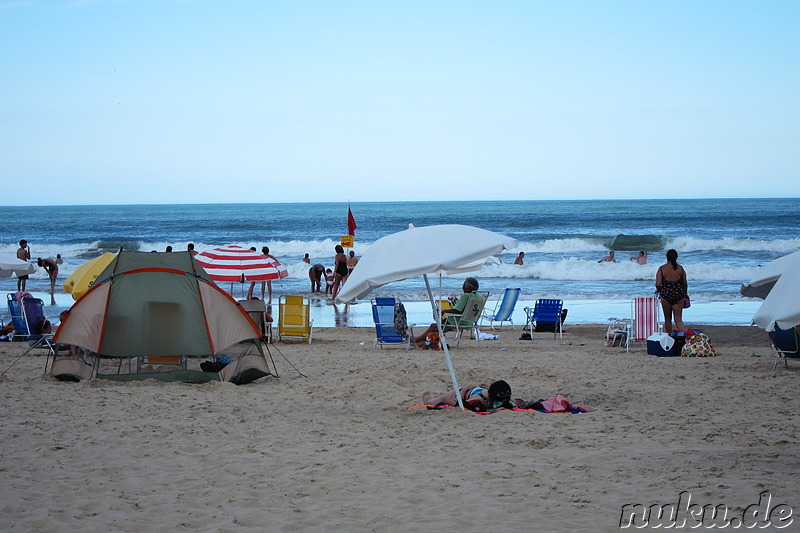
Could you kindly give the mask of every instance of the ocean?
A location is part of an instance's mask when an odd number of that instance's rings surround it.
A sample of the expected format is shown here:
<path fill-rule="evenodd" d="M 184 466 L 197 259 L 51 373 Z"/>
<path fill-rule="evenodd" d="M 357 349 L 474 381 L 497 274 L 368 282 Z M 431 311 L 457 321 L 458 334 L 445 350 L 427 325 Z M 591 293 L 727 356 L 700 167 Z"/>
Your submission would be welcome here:
<path fill-rule="evenodd" d="M 686 271 L 694 306 L 685 312 L 686 323 L 748 324 L 759 302 L 739 296 L 740 285 L 753 277 L 759 267 L 784 254 L 800 250 L 800 199 L 689 199 L 677 200 L 401 202 L 354 203 L 350 205 L 358 226 L 353 249 L 358 257 L 378 238 L 408 227 L 450 223 L 473 225 L 517 238 L 520 246 L 499 256 L 500 264 L 487 264 L 477 275 L 483 289 L 497 297 L 505 287 L 521 287 L 524 302 L 551 296 L 563 299 L 573 321 L 603 323 L 609 316 L 625 316 L 630 298 L 653 294 L 655 273 L 667 249 L 675 248 Z M 78 265 L 109 250 L 164 251 L 167 245 L 182 251 L 192 242 L 198 251 L 229 244 L 270 248 L 270 252 L 288 267 L 289 278 L 273 282 L 274 294 L 304 294 L 309 291 L 308 266 L 300 260 L 308 252 L 312 262 L 333 267 L 334 247 L 347 232 L 347 203 L 315 203 L 293 204 L 248 204 L 0 207 L 4 223 L 0 231 L 0 252 L 15 253 L 19 239 L 27 239 L 33 258 L 63 256 L 55 303 L 47 313 L 52 316 L 73 302 L 59 286 Z M 416 279 L 389 284 L 373 294 L 397 296 L 430 319 L 430 311 L 415 303 L 427 298 L 422 280 Z M 371 325 L 367 305 L 349 319 L 320 298 L 314 299 L 319 325 Z M 29 279 L 28 290 L 49 301 L 47 276 L 40 269 Z M 463 276 L 443 277 L 444 293 L 458 293 Z M 16 291 L 16 278 L 0 279 L 0 291 Z M 642 250 L 650 255 L 647 266 L 628 260 Z M 238 299 L 248 286 L 222 285 Z M 597 263 L 611 250 L 616 252 L 617 263 Z M 512 264 L 519 251 L 525 252 L 525 265 Z M 692 309 L 705 310 L 702 315 L 692 316 Z"/>

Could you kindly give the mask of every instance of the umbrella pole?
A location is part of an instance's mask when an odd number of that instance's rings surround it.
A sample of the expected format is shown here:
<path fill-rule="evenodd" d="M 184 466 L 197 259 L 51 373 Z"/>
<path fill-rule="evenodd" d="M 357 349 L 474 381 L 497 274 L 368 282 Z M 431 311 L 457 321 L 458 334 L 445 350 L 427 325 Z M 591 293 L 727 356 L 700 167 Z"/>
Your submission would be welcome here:
<path fill-rule="evenodd" d="M 441 310 L 437 313 L 437 311 L 427 274 L 424 274 L 423 276 L 434 315 L 437 317 L 437 326 L 439 333 L 440 343 L 445 354 L 445 357 L 456 395 L 459 407 L 464 410 L 463 400 L 462 400 L 455 372 L 451 360 L 448 347 L 444 336 L 444 332 L 442 327 Z"/>

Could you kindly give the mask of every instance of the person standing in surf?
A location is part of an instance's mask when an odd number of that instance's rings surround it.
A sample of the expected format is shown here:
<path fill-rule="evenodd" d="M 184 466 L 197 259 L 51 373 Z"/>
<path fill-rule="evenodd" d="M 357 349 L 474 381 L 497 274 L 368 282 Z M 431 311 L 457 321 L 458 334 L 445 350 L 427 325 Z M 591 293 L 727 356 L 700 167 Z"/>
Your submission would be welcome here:
<path fill-rule="evenodd" d="M 335 265 L 333 272 L 335 276 L 334 283 L 332 289 L 332 300 L 335 300 L 344 279 L 348 276 L 347 257 L 344 253 L 344 248 L 340 245 L 336 245 L 335 250 L 336 254 L 334 259 Z"/>
<path fill-rule="evenodd" d="M 640 250 L 639 255 L 631 257 L 630 260 L 632 261 L 636 261 L 638 265 L 643 265 L 647 264 L 647 254 L 645 251 L 641 251 Z"/>
<path fill-rule="evenodd" d="M 682 312 L 684 308 L 684 302 L 687 295 L 688 284 L 685 271 L 682 266 L 677 263 L 678 254 L 676 250 L 671 249 L 666 252 L 667 262 L 658 269 L 656 277 L 656 289 L 659 294 L 665 319 L 664 328 L 665 333 L 671 333 L 673 317 L 677 331 L 684 331 L 684 323 L 682 319 Z"/>

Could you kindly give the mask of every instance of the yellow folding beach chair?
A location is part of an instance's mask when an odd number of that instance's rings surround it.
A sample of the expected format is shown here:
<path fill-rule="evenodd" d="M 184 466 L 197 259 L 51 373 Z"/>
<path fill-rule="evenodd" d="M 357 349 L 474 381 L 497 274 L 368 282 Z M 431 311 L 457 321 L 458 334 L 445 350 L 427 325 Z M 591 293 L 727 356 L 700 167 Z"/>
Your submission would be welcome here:
<path fill-rule="evenodd" d="M 279 311 L 278 332 L 279 342 L 285 337 L 291 340 L 304 340 L 309 343 L 311 342 L 313 325 L 310 319 L 310 301 L 307 297 L 299 295 L 282 295 L 279 300 Z"/>

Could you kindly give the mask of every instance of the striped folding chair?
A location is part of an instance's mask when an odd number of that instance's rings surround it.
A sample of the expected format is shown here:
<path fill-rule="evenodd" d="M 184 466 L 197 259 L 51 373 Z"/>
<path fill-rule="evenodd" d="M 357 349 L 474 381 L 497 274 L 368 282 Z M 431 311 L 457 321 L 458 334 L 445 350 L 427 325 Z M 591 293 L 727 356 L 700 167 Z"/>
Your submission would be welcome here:
<path fill-rule="evenodd" d="M 626 351 L 630 351 L 630 346 L 632 342 L 645 342 L 654 333 L 659 331 L 660 313 L 660 303 L 658 297 L 637 297 L 632 300 L 631 314 L 632 318 L 628 326 L 626 345 Z"/>

